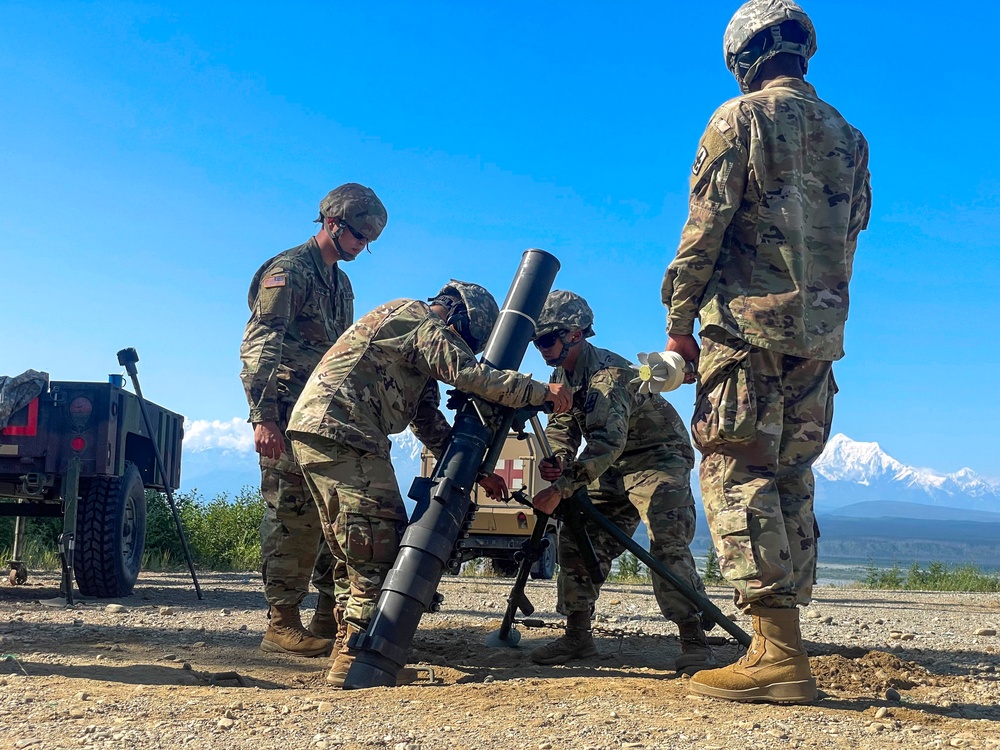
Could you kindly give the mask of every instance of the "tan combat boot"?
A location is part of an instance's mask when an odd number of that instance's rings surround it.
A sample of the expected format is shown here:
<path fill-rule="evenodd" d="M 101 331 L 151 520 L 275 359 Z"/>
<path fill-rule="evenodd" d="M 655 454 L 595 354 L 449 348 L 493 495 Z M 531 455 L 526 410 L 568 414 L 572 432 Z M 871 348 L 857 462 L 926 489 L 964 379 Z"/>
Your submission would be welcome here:
<path fill-rule="evenodd" d="M 701 670 L 714 668 L 718 665 L 707 640 L 705 632 L 699 619 L 678 624 L 681 653 L 675 661 L 675 669 L 679 672 L 689 675 Z"/>
<path fill-rule="evenodd" d="M 330 640 L 316 637 L 302 625 L 298 605 L 280 606 L 271 605 L 268 626 L 261 643 L 261 650 L 268 652 L 283 653 L 307 657 L 315 657 L 329 654 L 333 644 Z"/>
<path fill-rule="evenodd" d="M 342 641 L 343 645 L 339 650 L 334 652 L 334 656 L 331 662 L 331 666 L 326 676 L 326 682 L 334 688 L 342 689 L 350 668 L 356 659 L 358 652 L 350 648 L 348 644 L 350 638 L 361 630 L 357 626 L 345 622 L 341 632 L 343 636 Z M 402 667 L 396 675 L 396 687 L 414 683 L 419 677 L 417 670 L 409 667 Z"/>
<path fill-rule="evenodd" d="M 336 603 L 334 599 L 325 593 L 319 592 L 317 601 L 317 605 L 309 624 L 308 630 L 317 637 L 337 640 L 339 633 L 339 624 L 336 618 Z M 333 653 L 337 652 L 336 644 Z"/>
<path fill-rule="evenodd" d="M 543 665 L 562 664 L 574 659 L 580 659 L 596 656 L 598 651 L 591 632 L 591 616 L 589 612 L 573 612 L 568 616 L 566 634 L 556 640 L 533 650 L 530 655 L 531 661 Z"/>
<path fill-rule="evenodd" d="M 341 645 L 340 649 L 334 651 L 330 668 L 326 676 L 326 682 L 336 688 L 342 688 L 350 668 L 354 662 L 358 652 L 349 647 L 348 642 L 351 637 L 361 631 L 357 626 L 349 623 L 344 623 L 344 637 L 340 639 Z"/>
<path fill-rule="evenodd" d="M 690 680 L 690 690 L 695 694 L 737 701 L 764 701 L 778 703 L 809 703 L 817 697 L 817 689 L 802 641 L 799 624 L 799 610 L 795 608 L 771 608 L 753 606 L 749 609 L 753 619 L 754 635 L 748 652 L 736 663 L 723 668 L 697 672 Z"/>

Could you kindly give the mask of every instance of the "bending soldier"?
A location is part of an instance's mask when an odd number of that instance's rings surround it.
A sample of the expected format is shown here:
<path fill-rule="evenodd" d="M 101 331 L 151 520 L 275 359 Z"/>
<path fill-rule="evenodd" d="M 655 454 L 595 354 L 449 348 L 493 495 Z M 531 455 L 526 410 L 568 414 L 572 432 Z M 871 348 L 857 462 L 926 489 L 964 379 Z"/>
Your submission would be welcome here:
<path fill-rule="evenodd" d="M 266 505 L 260 528 L 264 593 L 269 606 L 269 622 L 261 644 L 262 650 L 316 657 L 328 653 L 337 637 L 343 602 L 347 597 L 346 570 L 337 566 L 322 533 L 318 513 L 284 435 L 292 408 L 313 369 L 324 354 L 353 321 L 353 290 L 339 261 L 352 261 L 382 232 L 387 220 L 385 208 L 371 189 L 351 182 L 331 191 L 320 203 L 320 231 L 305 244 L 285 251 L 265 262 L 253 277 L 248 297 L 251 312 L 241 348 L 242 378 L 250 408 L 256 450 L 260 455 L 261 489 Z M 300 620 L 299 605 L 308 592 L 310 574 L 319 592 L 318 605 L 307 630 Z"/>
<path fill-rule="evenodd" d="M 818 694 L 801 637 L 798 607 L 809 604 L 815 576 L 818 531 L 813 510 L 814 484 L 811 468 L 830 435 L 835 391 L 831 363 L 843 356 L 843 333 L 848 311 L 848 288 L 858 236 L 867 223 L 871 206 L 866 139 L 804 81 L 808 61 L 817 48 L 813 24 L 800 7 L 789 0 L 750 0 L 735 13 L 724 34 L 725 61 L 744 94 L 722 105 L 712 116 L 699 145 L 691 176 L 690 210 L 677 254 L 663 278 L 662 301 L 668 309 L 668 349 L 698 363 L 698 384 L 691 433 L 703 457 L 700 468 L 703 499 L 723 574 L 734 585 L 736 605 L 752 616 L 754 635 L 748 653 L 733 666 L 696 673 L 689 684 L 694 693 L 728 699 L 808 703 Z M 701 320 L 701 349 L 692 334 L 695 317 Z"/>
<path fill-rule="evenodd" d="M 587 302 L 575 293 L 556 290 L 549 294 L 536 327 L 535 345 L 554 370 L 550 380 L 573 388 L 573 406 L 568 413 L 550 418 L 546 433 L 559 465 L 541 463 L 541 477 L 554 483 L 536 495 L 533 504 L 547 514 L 582 486 L 587 486 L 594 506 L 628 535 L 633 534 L 641 518 L 649 531 L 650 553 L 668 569 L 697 590 L 705 591 L 689 548 L 694 535 L 696 520 L 690 478 L 694 455 L 686 429 L 674 408 L 660 394 L 639 394 L 629 362 L 617 354 L 591 345 L 586 339 L 593 335 L 593 314 Z M 600 590 L 587 573 L 580 551 L 570 534 L 560 532 L 558 543 L 558 611 L 568 617 L 566 635 L 533 651 L 530 658 L 539 664 L 557 664 L 598 654 L 591 630 L 591 620 Z M 681 648 L 675 667 L 687 672 L 715 665 L 696 607 L 660 577 L 653 575 L 654 596 L 663 615 L 678 625 Z M 615 539 L 591 522 L 587 528 L 604 573 L 624 549 Z M 583 440 L 587 446 L 577 455 Z"/>
<path fill-rule="evenodd" d="M 381 586 L 395 559 L 407 518 L 390 459 L 390 436 L 408 426 L 438 459 L 451 429 L 439 406 L 438 380 L 489 401 L 516 407 L 552 402 L 556 411 L 566 411 L 570 398 L 563 386 L 538 383 L 519 373 L 493 369 L 476 361 L 475 353 L 482 352 L 499 312 L 495 301 L 486 289 L 474 284 L 452 281 L 427 303 L 403 298 L 381 305 L 358 320 L 326 354 L 313 373 L 293 411 L 288 430 L 294 452 L 319 508 L 323 529 L 335 556 L 345 563 L 350 584 L 346 615 L 349 635 L 367 627 L 374 613 Z M 326 681 L 340 688 L 357 653 L 345 644 L 335 655 Z M 507 492 L 500 477 L 493 475 L 479 480 L 491 497 Z"/>

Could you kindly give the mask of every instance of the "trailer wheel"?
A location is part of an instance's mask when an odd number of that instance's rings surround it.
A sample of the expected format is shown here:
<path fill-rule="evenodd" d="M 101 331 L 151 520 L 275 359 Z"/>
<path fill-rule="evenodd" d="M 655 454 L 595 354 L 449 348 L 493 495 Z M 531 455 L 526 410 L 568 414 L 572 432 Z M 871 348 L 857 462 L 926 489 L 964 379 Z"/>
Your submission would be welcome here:
<path fill-rule="evenodd" d="M 83 595 L 104 598 L 115 598 L 131 594 L 139 573 L 145 544 L 146 518 L 145 491 L 140 473 L 133 464 L 127 462 L 122 477 L 95 477 L 83 482 L 77 520 L 77 539 L 74 558 L 76 580 Z"/>
<path fill-rule="evenodd" d="M 540 558 L 532 567 L 530 574 L 531 578 L 537 580 L 549 580 L 553 578 L 555 572 L 556 560 L 556 537 L 554 533 L 549 532 L 544 536 L 547 542 Z"/>

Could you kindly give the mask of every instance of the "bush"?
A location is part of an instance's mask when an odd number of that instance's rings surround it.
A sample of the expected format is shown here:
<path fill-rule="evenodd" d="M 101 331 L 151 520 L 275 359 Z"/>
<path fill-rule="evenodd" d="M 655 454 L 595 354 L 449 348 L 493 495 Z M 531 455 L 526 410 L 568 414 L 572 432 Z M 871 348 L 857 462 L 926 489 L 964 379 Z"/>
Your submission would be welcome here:
<path fill-rule="evenodd" d="M 705 569 L 702 579 L 706 585 L 721 585 L 726 583 L 721 571 L 717 554 L 714 545 L 710 543 L 708 547 Z"/>
<path fill-rule="evenodd" d="M 611 572 L 608 578 L 613 581 L 624 583 L 634 583 L 651 582 L 651 576 L 646 566 L 633 554 L 627 551 L 618 558 L 617 565 Z"/>
<path fill-rule="evenodd" d="M 915 560 L 905 574 L 901 573 L 898 564 L 894 562 L 892 568 L 885 570 L 878 569 L 873 562 L 869 563 L 864 584 L 866 588 L 879 589 L 946 591 L 991 593 L 1000 592 L 1000 574 L 985 574 L 972 563 L 949 568 L 942 562 L 932 562 L 925 571 Z"/>
<path fill-rule="evenodd" d="M 213 570 L 237 570 L 242 571 L 259 569 L 261 565 L 259 530 L 265 505 L 258 489 L 245 486 L 233 499 L 223 492 L 206 503 L 200 495 L 189 493 L 176 494 L 174 498 L 187 538 L 196 566 Z M 146 563 L 150 568 L 175 569 L 186 565 L 181 541 L 178 537 L 174 520 L 165 496 L 154 492 L 147 492 L 147 550 Z"/>

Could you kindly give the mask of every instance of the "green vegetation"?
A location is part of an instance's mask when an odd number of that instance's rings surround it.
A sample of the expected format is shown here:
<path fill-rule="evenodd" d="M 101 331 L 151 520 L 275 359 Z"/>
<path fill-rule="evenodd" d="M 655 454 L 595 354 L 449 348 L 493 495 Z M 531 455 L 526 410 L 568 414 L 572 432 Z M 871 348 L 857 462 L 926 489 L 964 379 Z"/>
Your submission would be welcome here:
<path fill-rule="evenodd" d="M 925 571 L 915 560 L 908 570 L 903 572 L 895 562 L 890 569 L 880 569 L 870 562 L 863 585 L 867 588 L 878 589 L 971 592 L 990 593 L 1000 592 L 1000 573 L 986 574 L 973 564 L 958 565 L 950 568 L 941 562 L 932 562 Z"/>
<path fill-rule="evenodd" d="M 196 566 L 206 570 L 235 571 L 259 570 L 261 563 L 259 528 L 264 509 L 263 499 L 256 488 L 246 487 L 231 498 L 224 492 L 206 503 L 200 495 L 193 493 L 178 493 L 174 498 Z M 147 531 L 143 570 L 179 570 L 186 567 L 182 545 L 165 495 L 147 490 Z M 56 541 L 62 529 L 62 518 L 31 518 L 27 522 L 23 560 L 30 570 L 59 570 L 60 564 Z M 5 566 L 12 557 L 14 518 L 0 516 L 0 565 Z"/>
<path fill-rule="evenodd" d="M 192 493 L 179 493 L 174 498 L 195 564 L 199 568 L 224 571 L 259 570 L 261 563 L 259 529 L 265 505 L 258 489 L 246 486 L 232 498 L 223 492 L 206 503 L 200 495 Z M 147 490 L 147 536 L 144 568 L 155 570 L 179 569 L 185 566 L 183 550 L 166 496 Z"/>
<path fill-rule="evenodd" d="M 635 555 L 627 551 L 617 559 L 617 565 L 613 567 L 608 577 L 608 580 L 620 583 L 647 583 L 651 582 L 651 576 L 648 569 Z"/>
<path fill-rule="evenodd" d="M 717 554 L 714 545 L 710 543 L 708 546 L 705 568 L 702 578 L 703 582 L 707 585 L 721 585 L 726 583 L 721 571 Z"/>

